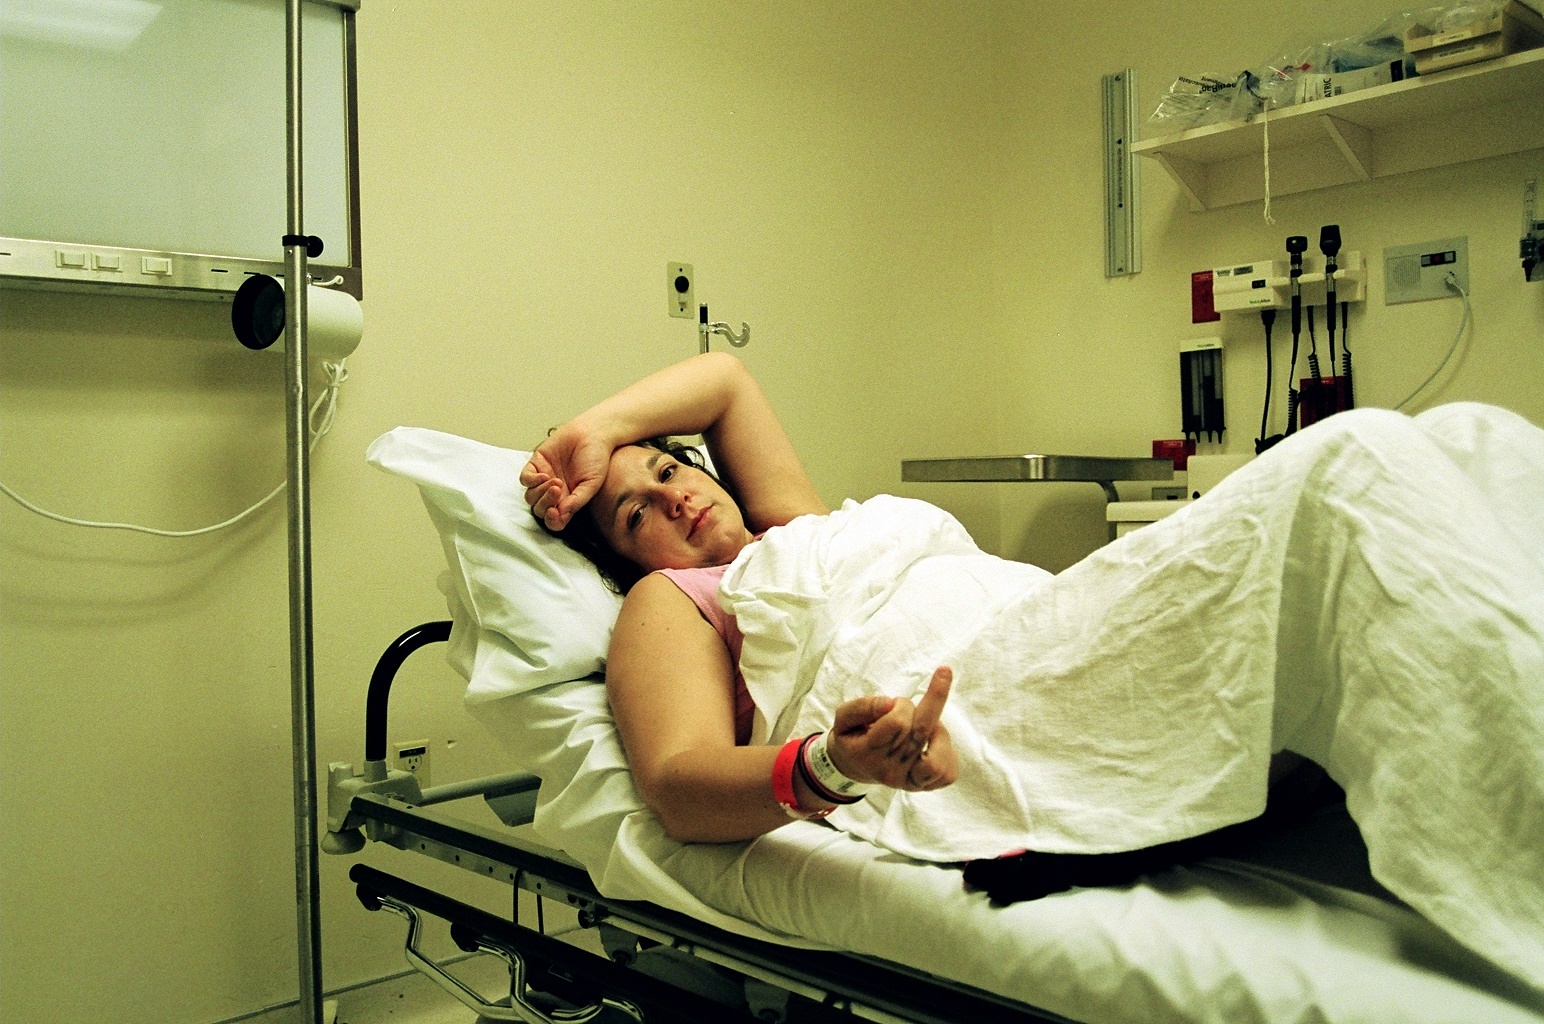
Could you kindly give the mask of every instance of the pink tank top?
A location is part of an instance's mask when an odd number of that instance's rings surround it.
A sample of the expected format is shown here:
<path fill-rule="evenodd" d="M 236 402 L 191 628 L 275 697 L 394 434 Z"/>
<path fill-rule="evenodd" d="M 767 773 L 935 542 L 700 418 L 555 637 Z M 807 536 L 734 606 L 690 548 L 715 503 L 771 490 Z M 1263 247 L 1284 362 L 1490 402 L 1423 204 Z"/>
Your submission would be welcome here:
<path fill-rule="evenodd" d="M 749 742 L 755 708 L 739 667 L 743 636 L 734 617 L 724 610 L 718 600 L 718 587 L 728 566 L 727 565 L 702 568 L 657 570 L 669 579 L 691 599 L 705 619 L 722 638 L 730 654 L 734 669 L 734 722 L 736 743 L 743 746 Z"/>

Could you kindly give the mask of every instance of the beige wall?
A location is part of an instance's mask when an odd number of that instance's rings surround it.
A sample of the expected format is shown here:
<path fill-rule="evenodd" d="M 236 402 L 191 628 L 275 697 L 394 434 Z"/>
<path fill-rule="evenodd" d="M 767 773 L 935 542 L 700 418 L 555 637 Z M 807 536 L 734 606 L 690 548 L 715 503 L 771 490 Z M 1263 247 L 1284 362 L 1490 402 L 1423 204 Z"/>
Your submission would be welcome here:
<path fill-rule="evenodd" d="M 321 760 L 358 760 L 364 683 L 381 647 L 407 625 L 444 615 L 434 582 L 442 558 L 412 489 L 363 465 L 367 442 L 395 424 L 426 425 L 518 447 L 613 388 L 697 350 L 694 324 L 665 316 L 664 263 L 689 260 L 714 318 L 752 324 L 753 343 L 739 354 L 766 385 L 828 500 L 895 489 L 945 503 L 990 549 L 1060 567 L 1103 538 L 1098 490 L 1076 486 L 900 488 L 900 458 L 1028 448 L 1128 455 L 1178 431 L 1177 344 L 1216 330 L 1188 324 L 1188 271 L 1277 250 L 1283 237 L 1338 220 L 1351 247 L 1377 257 L 1383 246 L 1465 233 L 1470 239 L 1477 330 L 1444 397 L 1498 400 L 1542 420 L 1544 285 L 1523 286 L 1514 255 L 1522 177 L 1544 171 L 1539 152 L 1277 201 L 1273 227 L 1249 207 L 1192 216 L 1156 167 L 1146 169 L 1143 275 L 1106 282 L 1103 272 L 1099 75 L 1134 65 L 1147 110 L 1175 74 L 1254 63 L 1276 27 L 1263 7 L 1218 14 L 1149 2 L 1043 6 L 996 0 L 973 3 L 370 2 L 358 18 L 367 328 L 335 424 L 313 460 L 318 745 Z M 284 522 L 282 507 L 218 536 L 177 542 L 61 527 L 0 501 L 0 738 L 9 770 L 0 799 L 0 1018 L 42 1023 L 79 1019 L 203 1024 L 291 998 L 295 989 Z M 182 527 L 214 522 L 266 492 L 283 475 L 280 360 L 239 350 L 216 304 L 0 292 L 0 478 L 37 502 L 78 515 Z M 1361 396 L 1373 405 L 1397 399 L 1441 356 L 1460 315 L 1455 302 L 1384 308 L 1376 272 L 1370 304 L 1353 319 Z M 457 683 L 433 656 L 408 668 L 395 710 L 394 737 L 432 737 L 438 779 L 496 770 L 500 759 L 460 710 Z M 397 922 L 362 913 L 346 891 L 346 861 L 323 859 L 328 987 L 383 974 L 400 966 Z M 1245 450 L 1257 424 L 1262 347 L 1251 324 L 1226 322 L 1230 450 Z M 1372 22 L 1387 4 L 1322 10 L 1335 34 Z M 446 873 L 445 883 L 492 908 L 508 898 Z"/>
<path fill-rule="evenodd" d="M 753 326 L 745 358 L 781 410 L 829 499 L 896 488 L 899 458 L 933 437 L 970 449 L 990 439 L 988 252 L 990 202 L 985 9 L 958 18 L 944 2 L 883 15 L 851 5 L 626 3 L 576 4 L 372 2 L 358 18 L 367 328 L 336 421 L 313 460 L 318 748 L 322 759 L 359 759 L 364 685 L 379 650 L 404 627 L 445 614 L 434 580 L 443 561 L 413 488 L 364 466 L 363 448 L 382 431 L 407 422 L 519 446 L 621 384 L 697 351 L 695 322 L 666 317 L 665 263 L 689 260 L 714 318 Z M 228 533 L 187 542 L 83 531 L 40 520 L 6 501 L 0 509 L 4 746 L 0 1018 L 21 1021 L 209 1022 L 294 997 L 295 983 L 284 522 L 283 505 Z M 222 519 L 283 479 L 281 359 L 239 349 L 220 305 L 6 292 L 0 338 L 2 479 L 36 502 L 84 517 L 192 527 Z M 459 707 L 459 684 L 436 657 L 424 655 L 399 688 L 393 737 L 431 737 L 437 779 L 495 771 L 501 762 Z M 401 968 L 399 922 L 362 912 L 346 888 L 347 861 L 323 858 L 324 940 L 329 988 Z M 960 510 L 980 533 L 993 529 L 994 498 L 967 494 Z M 462 893 L 500 910 L 508 891 L 454 878 Z"/>
<path fill-rule="evenodd" d="M 1006 5 L 993 58 L 1000 75 L 996 109 L 1003 146 L 993 231 L 999 375 L 1016 383 L 999 409 L 1001 443 L 1011 448 L 1142 456 L 1153 439 L 1180 436 L 1178 344 L 1185 339 L 1221 335 L 1225 344 L 1226 437 L 1202 450 L 1249 453 L 1259 432 L 1264 372 L 1263 328 L 1255 315 L 1227 315 L 1220 323 L 1191 325 L 1189 273 L 1240 261 L 1285 257 L 1284 238 L 1307 234 L 1315 253 L 1321 225 L 1339 223 L 1347 250 L 1361 250 L 1370 264 L 1369 300 L 1350 315 L 1359 403 L 1386 407 L 1400 401 L 1436 367 L 1454 338 L 1463 310 L 1457 299 L 1392 306 L 1383 305 L 1382 249 L 1457 235 L 1468 235 L 1474 322 L 1455 363 L 1411 408 L 1466 398 L 1495 402 L 1544 422 L 1544 287 L 1524 282 L 1517 256 L 1523 183 L 1544 174 L 1544 153 L 1534 152 L 1274 199 L 1271 225 L 1257 202 L 1194 215 L 1162 168 L 1143 159 L 1143 273 L 1128 278 L 1104 279 L 1100 75 L 1128 68 L 1136 70 L 1144 120 L 1176 76 L 1258 67 L 1279 52 L 1368 30 L 1402 5 L 1384 0 L 1314 7 L 1314 24 L 1285 28 L 1278 23 L 1286 7 L 1253 4 L 1203 8 L 1148 0 L 1132 3 L 1098 0 L 1073 6 Z M 1105 540 L 1101 493 L 1088 484 L 1001 488 L 1000 553 L 1061 569 Z M 1291 334 L 1285 314 L 1276 321 L 1275 431 L 1282 430 L 1283 380 Z M 1518 102 L 1517 117 L 1534 116 L 1536 98 Z"/>

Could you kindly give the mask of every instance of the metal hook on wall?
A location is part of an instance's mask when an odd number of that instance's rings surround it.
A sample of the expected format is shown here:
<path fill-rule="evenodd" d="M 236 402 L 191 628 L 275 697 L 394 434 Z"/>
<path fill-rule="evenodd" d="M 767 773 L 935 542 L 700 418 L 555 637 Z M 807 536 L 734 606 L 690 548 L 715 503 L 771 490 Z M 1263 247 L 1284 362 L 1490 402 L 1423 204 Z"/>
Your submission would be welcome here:
<path fill-rule="evenodd" d="M 742 329 L 738 336 L 727 322 L 713 322 L 709 324 L 709 331 L 723 336 L 735 347 L 745 347 L 750 339 L 750 328 L 748 323 L 742 321 Z"/>
<path fill-rule="evenodd" d="M 701 352 L 706 353 L 709 349 L 710 335 L 718 334 L 726 338 L 733 347 L 742 348 L 749 344 L 750 337 L 750 325 L 742 320 L 742 331 L 737 335 L 729 323 L 720 321 L 716 322 L 709 322 L 706 304 L 699 306 L 699 330 L 701 346 Z"/>

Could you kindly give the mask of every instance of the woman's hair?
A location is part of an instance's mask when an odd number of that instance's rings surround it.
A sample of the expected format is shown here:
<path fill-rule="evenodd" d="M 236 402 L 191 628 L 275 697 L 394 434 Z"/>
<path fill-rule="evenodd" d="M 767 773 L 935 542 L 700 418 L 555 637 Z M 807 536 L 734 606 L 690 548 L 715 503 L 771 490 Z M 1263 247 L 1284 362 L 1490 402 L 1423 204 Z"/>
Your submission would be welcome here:
<path fill-rule="evenodd" d="M 594 564 L 609 587 L 623 596 L 647 573 L 632 561 L 617 553 L 601 532 L 591 511 L 591 506 L 587 505 L 574 515 L 565 528 L 559 531 L 550 530 L 540 519 L 541 527 Z M 729 493 L 744 516 L 744 510 L 737 495 L 715 474 L 708 470 L 702 452 L 698 449 L 668 437 L 658 437 L 633 442 L 637 446 L 665 452 L 678 462 L 704 471 Z"/>

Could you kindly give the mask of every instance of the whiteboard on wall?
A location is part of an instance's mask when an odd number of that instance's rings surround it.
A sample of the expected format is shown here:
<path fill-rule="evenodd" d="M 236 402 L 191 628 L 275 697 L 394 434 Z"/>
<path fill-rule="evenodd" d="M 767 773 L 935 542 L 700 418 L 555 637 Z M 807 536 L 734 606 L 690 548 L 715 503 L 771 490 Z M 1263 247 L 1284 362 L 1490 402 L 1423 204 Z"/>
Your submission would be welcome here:
<path fill-rule="evenodd" d="M 10 284 L 228 299 L 250 273 L 282 275 L 287 216 L 286 7 L 284 0 L 0 0 L 0 281 Z M 342 289 L 361 295 L 353 19 L 359 0 L 307 0 L 302 6 L 304 232 L 322 238 L 325 252 L 310 263 L 313 280 L 342 277 Z"/>

